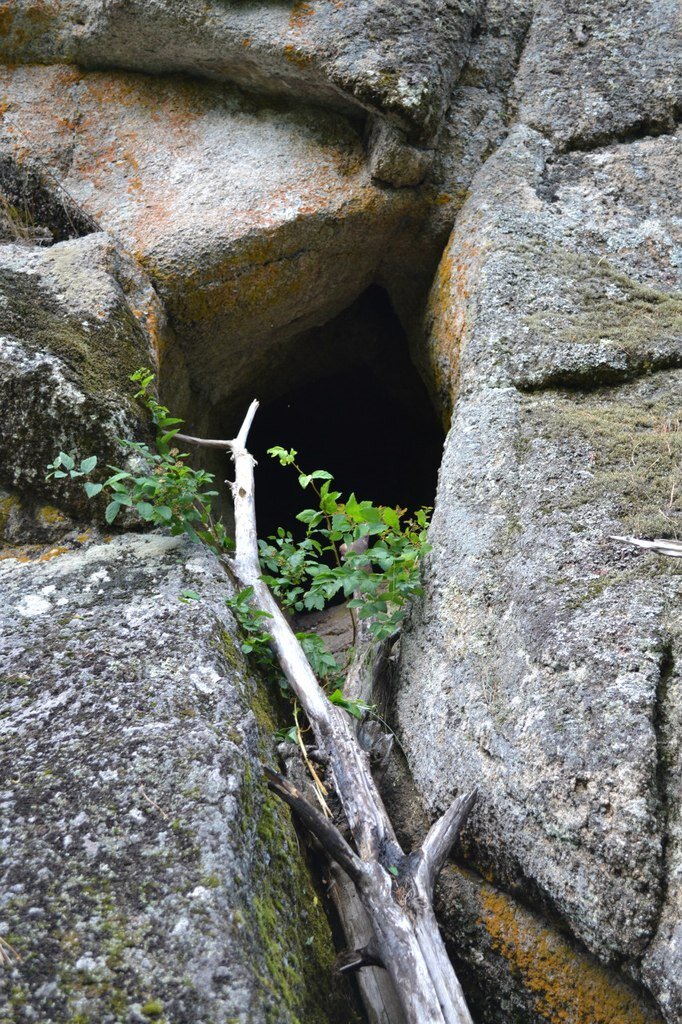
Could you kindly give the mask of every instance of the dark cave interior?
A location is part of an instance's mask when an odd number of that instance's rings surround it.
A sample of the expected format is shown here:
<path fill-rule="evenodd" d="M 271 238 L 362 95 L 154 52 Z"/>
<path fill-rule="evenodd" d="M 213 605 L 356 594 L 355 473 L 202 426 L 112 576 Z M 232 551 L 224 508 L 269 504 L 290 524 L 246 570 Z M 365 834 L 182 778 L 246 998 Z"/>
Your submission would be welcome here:
<path fill-rule="evenodd" d="M 308 353 L 302 380 L 292 381 L 289 389 L 261 405 L 251 431 L 248 445 L 258 462 L 256 473 L 256 500 L 259 536 L 267 537 L 279 526 L 302 530 L 295 518 L 297 512 L 316 503 L 312 493 L 301 489 L 295 471 L 267 455 L 267 449 L 275 445 L 298 450 L 297 460 L 304 470 L 325 469 L 333 474 L 336 488 L 345 496 L 353 491 L 358 498 L 412 510 L 423 505 L 433 505 L 444 436 L 425 387 L 410 358 L 407 339 L 385 291 L 374 285 L 334 321 L 307 334 L 298 353 Z"/>

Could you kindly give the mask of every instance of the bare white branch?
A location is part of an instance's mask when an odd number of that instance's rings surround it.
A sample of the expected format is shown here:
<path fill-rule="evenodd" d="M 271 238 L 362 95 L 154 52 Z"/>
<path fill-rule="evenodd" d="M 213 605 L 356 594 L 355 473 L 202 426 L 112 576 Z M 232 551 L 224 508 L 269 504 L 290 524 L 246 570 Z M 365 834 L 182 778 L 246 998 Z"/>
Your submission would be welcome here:
<path fill-rule="evenodd" d="M 253 401 L 234 442 L 210 442 L 208 446 L 230 451 L 235 465 L 234 500 L 236 549 L 229 568 L 242 586 L 253 586 L 254 604 L 269 615 L 268 628 L 274 650 L 291 687 L 308 718 L 320 754 L 328 767 L 358 853 L 344 840 L 337 828 L 315 809 L 292 784 L 271 772 L 268 776 L 271 787 L 293 807 L 351 879 L 373 929 L 377 957 L 384 965 L 399 999 L 406 1024 L 471 1024 L 471 1019 L 441 937 L 431 905 L 432 880 L 465 817 L 474 796 L 466 797 L 432 829 L 421 853 L 413 859 L 412 877 L 404 879 L 417 895 L 415 906 L 407 906 L 404 895 L 398 893 L 388 867 L 404 858 L 370 770 L 368 756 L 362 748 L 345 712 L 330 704 L 285 617 L 261 577 L 257 539 L 254 484 L 254 460 L 246 448 L 246 439 L 259 403 Z M 429 891 L 421 883 L 430 881 Z M 191 443 L 200 439 L 183 438 Z"/>
<path fill-rule="evenodd" d="M 236 443 L 232 440 L 225 440 L 203 439 L 181 433 L 175 433 L 174 439 L 201 447 L 217 449 L 225 451 L 231 451 Z"/>
<path fill-rule="evenodd" d="M 629 544 L 644 549 L 649 550 L 653 553 L 676 558 L 682 558 L 682 542 L 669 539 L 656 539 L 651 541 L 628 536 L 619 536 L 611 535 L 609 539 L 623 543 Z"/>
<path fill-rule="evenodd" d="M 433 892 L 435 880 L 464 825 L 477 796 L 476 790 L 455 798 L 448 809 L 431 827 L 421 847 L 419 863 L 416 873 L 416 878 L 430 898 Z"/>

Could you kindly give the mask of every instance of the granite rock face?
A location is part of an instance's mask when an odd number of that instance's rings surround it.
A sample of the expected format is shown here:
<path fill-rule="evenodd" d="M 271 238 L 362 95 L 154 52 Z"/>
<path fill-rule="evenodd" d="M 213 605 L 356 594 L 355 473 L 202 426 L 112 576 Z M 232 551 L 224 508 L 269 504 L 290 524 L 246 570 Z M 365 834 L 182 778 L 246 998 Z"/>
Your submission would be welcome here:
<path fill-rule="evenodd" d="M 11 1021 L 133 1021 L 276 1022 L 352 1020 L 353 1011 L 339 999 L 331 973 L 332 949 L 328 926 L 301 861 L 292 825 L 261 782 L 261 761 L 270 757 L 272 723 L 266 699 L 248 673 L 225 601 L 226 577 L 212 556 L 178 539 L 130 535 L 105 542 L 91 538 L 26 561 L 10 557 L 1 562 L 0 694 L 1 832 L 0 932 L 8 955 L 0 982 L 0 1018 Z M 182 598 L 190 589 L 199 599 Z"/>
<path fill-rule="evenodd" d="M 588 0 L 567 3 L 551 0 L 538 6 L 513 89 L 521 121 L 548 136 L 561 149 L 586 149 L 612 141 L 674 130 L 682 108 L 682 86 L 680 76 L 682 38 L 678 7 L 673 0 L 607 0 L 598 3 Z"/>
<path fill-rule="evenodd" d="M 83 457 L 98 453 L 101 462 L 118 464 L 126 458 L 117 439 L 142 437 L 147 429 L 131 398 L 130 374 L 140 365 L 156 365 L 158 340 L 163 337 L 165 316 L 152 286 L 135 262 L 120 252 L 109 236 L 99 232 L 41 248 L 17 241 L 0 246 L 0 414 L 4 439 L 0 451 L 0 478 L 26 495 L 49 497 L 64 508 L 83 514 L 88 507 L 81 486 L 45 481 L 45 468 L 60 450 Z"/>
<path fill-rule="evenodd" d="M 70 0 L 48 5 L 30 0 L 21 0 L 2 12 L 0 58 L 12 63 L 75 63 L 87 68 L 117 67 L 157 74 L 182 72 L 229 81 L 250 89 L 314 101 L 364 117 L 369 112 L 390 118 L 413 141 L 428 141 L 436 132 L 465 59 L 479 0 L 419 0 L 407 5 L 370 0 L 348 4 L 327 0 L 286 4 L 226 2 L 219 0 L 122 0 Z"/>
<path fill-rule="evenodd" d="M 338 115 L 291 107 L 276 109 L 213 83 L 118 73 L 82 73 L 71 68 L 30 66 L 0 72 L 0 94 L 6 107 L 1 144 L 15 155 L 29 144 L 32 157 L 54 169 L 73 198 L 143 266 L 164 302 L 186 364 L 191 385 L 209 404 L 246 391 L 257 378 L 282 373 L 277 351 L 288 338 L 325 321 L 344 308 L 369 285 L 411 199 L 406 194 L 373 186 L 356 129 Z"/>
<path fill-rule="evenodd" d="M 2 935 L 24 958 L 10 963 L 1 1017 L 10 1021 L 347 1021 L 353 1012 L 327 995 L 331 946 L 285 813 L 268 801 L 256 779 L 273 722 L 236 649 L 219 570 L 211 559 L 166 538 L 127 536 L 103 544 L 76 520 L 96 513 L 79 490 L 46 487 L 43 469 L 59 448 L 120 463 L 116 437 L 145 436 L 126 378 L 141 363 L 155 367 L 168 402 L 200 432 L 254 396 L 270 398 L 345 362 L 344 317 L 374 284 L 386 290 L 412 343 L 412 354 L 450 431 L 443 460 L 423 597 L 404 638 L 394 716 L 420 797 L 433 812 L 457 789 L 477 785 L 480 798 L 461 850 L 469 868 L 445 874 L 438 907 L 471 1000 L 484 1024 L 680 1024 L 682 1020 L 682 818 L 679 565 L 616 545 L 609 534 L 680 535 L 682 446 L 682 257 L 679 213 L 681 48 L 674 0 L 548 0 L 233 2 L 214 0 L 18 0 L 0 5 L 0 512 L 4 679 L 0 756 L 4 757 Z M 401 816 L 401 788 L 396 784 L 391 810 Z"/>
<path fill-rule="evenodd" d="M 679 915 L 679 706 L 676 700 L 680 651 L 677 622 L 682 578 L 677 563 L 636 555 L 608 539 L 610 534 L 674 534 L 680 527 L 682 311 L 678 291 L 682 266 L 676 191 L 682 148 L 677 135 L 563 155 L 537 132 L 519 125 L 477 176 L 443 259 L 429 306 L 431 360 L 452 423 L 441 470 L 425 596 L 405 640 L 397 707 L 402 737 L 419 790 L 432 807 L 443 806 L 452 790 L 476 785 L 481 793 L 465 847 L 473 862 L 506 889 L 526 893 L 540 907 L 551 908 L 590 951 L 644 979 L 670 1021 L 680 1020 Z"/>

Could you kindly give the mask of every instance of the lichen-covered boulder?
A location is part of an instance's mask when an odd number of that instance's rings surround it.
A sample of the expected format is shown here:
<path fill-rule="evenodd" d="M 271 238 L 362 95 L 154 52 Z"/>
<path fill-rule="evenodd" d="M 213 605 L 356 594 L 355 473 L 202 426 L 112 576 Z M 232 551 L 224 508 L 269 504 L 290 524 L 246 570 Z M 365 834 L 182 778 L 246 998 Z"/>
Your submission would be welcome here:
<path fill-rule="evenodd" d="M 247 88 L 288 95 L 365 115 L 368 110 L 391 117 L 410 137 L 427 140 L 434 135 L 447 104 L 450 89 L 464 63 L 478 0 L 414 0 L 409 4 L 388 3 L 383 0 L 357 0 L 353 3 L 320 0 L 283 3 L 188 0 L 129 0 L 113 3 L 102 0 L 65 0 L 49 5 L 33 0 L 20 0 L 2 12 L 0 24 L 0 59 L 9 62 L 75 63 L 87 67 L 117 67 L 157 74 L 182 72 L 232 81 Z"/>
<path fill-rule="evenodd" d="M 662 1024 L 663 1019 L 646 997 L 616 969 L 599 963 L 555 921 L 546 914 L 529 908 L 525 900 L 491 884 L 472 872 L 450 864 L 443 872 L 437 886 L 437 909 L 442 926 L 449 935 L 460 978 L 477 1012 L 477 1019 L 488 1024 L 557 1024 Z"/>
<path fill-rule="evenodd" d="M 116 73 L 84 73 L 71 68 L 30 66 L 0 71 L 0 102 L 5 112 L 0 133 L 0 148 L 14 153 L 26 148 L 54 172 L 77 202 L 124 246 L 148 272 L 162 298 L 186 356 L 191 385 L 205 404 L 243 392 L 256 379 L 282 375 L 282 342 L 342 310 L 370 284 L 410 197 L 372 185 L 357 130 L 343 118 L 323 111 L 270 105 L 211 82 Z"/>
<path fill-rule="evenodd" d="M 260 761 L 270 759 L 273 726 L 267 697 L 248 672 L 226 603 L 226 577 L 213 557 L 177 538 L 130 535 L 46 551 L 41 558 L 0 560 L 2 600 L 0 638 L 0 835 L 0 946 L 5 961 L 0 977 L 0 1020 L 11 1022 L 200 1022 L 204 1024 L 327 1024 L 355 1019 L 338 992 L 330 974 L 333 955 L 328 925 L 303 863 L 287 811 L 265 792 Z"/>
<path fill-rule="evenodd" d="M 141 413 L 131 398 L 135 388 L 128 379 L 137 367 L 156 364 L 159 339 L 163 337 L 163 312 L 152 286 L 133 261 L 120 252 L 107 234 L 97 233 L 40 248 L 17 242 L 0 246 L 0 417 L 3 441 L 0 451 L 0 480 L 35 500 L 41 495 L 76 513 L 86 514 L 88 504 L 79 482 L 71 486 L 45 481 L 46 467 L 60 450 L 84 457 L 96 454 L 102 463 L 116 463 L 125 458 L 117 439 L 145 436 Z"/>
<path fill-rule="evenodd" d="M 451 90 L 432 151 L 432 161 L 428 177 L 414 197 L 418 214 L 404 220 L 403 227 L 385 253 L 378 274 L 389 290 L 393 304 L 410 334 L 414 359 L 420 367 L 425 384 L 436 395 L 428 351 L 424 351 L 422 326 L 423 308 L 456 215 L 467 197 L 474 175 L 506 137 L 513 109 L 511 91 L 519 59 L 523 50 L 533 13 L 533 0 L 486 0 L 477 13 L 473 35 L 461 73 Z M 401 153 L 394 158 L 403 169 L 408 162 Z M 381 153 L 373 151 L 372 162 L 381 158 Z"/>
<path fill-rule="evenodd" d="M 608 538 L 612 534 L 676 534 L 682 518 L 682 439 L 679 390 L 682 377 L 682 301 L 677 291 L 682 258 L 676 218 L 682 143 L 675 135 L 562 156 L 538 133 L 519 125 L 477 176 L 444 258 L 429 306 L 432 366 L 454 411 L 441 470 L 424 598 L 404 642 L 397 710 L 401 733 L 420 793 L 435 807 L 444 806 L 453 790 L 477 785 L 480 794 L 466 847 L 474 863 L 501 884 L 552 910 L 594 954 L 645 981 L 669 1021 L 679 1021 L 681 1008 L 680 847 L 679 564 L 628 550 Z"/>

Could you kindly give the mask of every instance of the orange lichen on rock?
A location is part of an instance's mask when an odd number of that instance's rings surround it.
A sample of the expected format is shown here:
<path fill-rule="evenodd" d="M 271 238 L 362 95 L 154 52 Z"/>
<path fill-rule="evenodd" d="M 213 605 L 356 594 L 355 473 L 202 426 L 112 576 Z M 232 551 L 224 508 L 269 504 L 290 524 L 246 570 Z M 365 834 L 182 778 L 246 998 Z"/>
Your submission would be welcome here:
<path fill-rule="evenodd" d="M 307 0 L 296 0 L 292 8 L 289 20 L 289 25 L 293 28 L 301 28 L 314 14 L 314 5 Z"/>
<path fill-rule="evenodd" d="M 490 935 L 494 949 L 509 963 L 512 970 L 534 1001 L 534 1010 L 545 1020 L 554 1024 L 662 1024 L 661 1018 L 644 1004 L 632 989 L 575 947 L 559 933 L 543 925 L 540 920 L 502 893 L 485 885 L 481 893 L 482 914 L 481 921 Z"/>
<path fill-rule="evenodd" d="M 8 36 L 14 16 L 13 10 L 12 9 L 13 5 L 10 1 L 1 5 L 0 6 L 0 37 Z"/>
<path fill-rule="evenodd" d="M 44 505 L 39 509 L 38 516 L 39 522 L 44 525 L 55 526 L 59 526 L 66 525 L 69 521 L 67 516 L 58 509 L 50 505 Z"/>
<path fill-rule="evenodd" d="M 311 56 L 303 51 L 298 47 L 293 44 L 286 44 L 282 50 L 284 56 L 289 62 L 303 69 L 307 68 L 311 62 Z"/>
<path fill-rule="evenodd" d="M 0 548 L 0 561 L 10 560 L 14 560 L 20 563 L 27 563 L 32 560 L 30 555 L 26 546 L 13 548 L 11 547 L 4 547 Z"/>
<path fill-rule="evenodd" d="M 9 39 L 9 52 L 4 54 L 4 62 L 14 59 L 19 60 L 24 56 L 23 51 L 27 46 L 30 52 L 31 44 L 39 32 L 48 32 L 53 28 L 55 19 L 59 12 L 59 5 L 53 0 L 36 0 L 29 6 L 24 8 L 21 12 L 17 12 L 16 5 L 13 0 L 0 4 L 0 38 Z"/>
<path fill-rule="evenodd" d="M 429 361 L 436 390 L 442 402 L 444 425 L 448 427 L 450 414 L 457 394 L 460 361 L 462 345 L 468 326 L 469 273 L 471 264 L 478 254 L 472 242 L 461 247 L 454 253 L 452 248 L 448 249 L 441 260 L 429 298 L 425 321 L 430 339 L 429 348 Z"/>
<path fill-rule="evenodd" d="M 69 552 L 71 548 L 64 546 L 56 546 L 50 548 L 39 556 L 37 560 L 42 562 L 46 562 Z"/>

